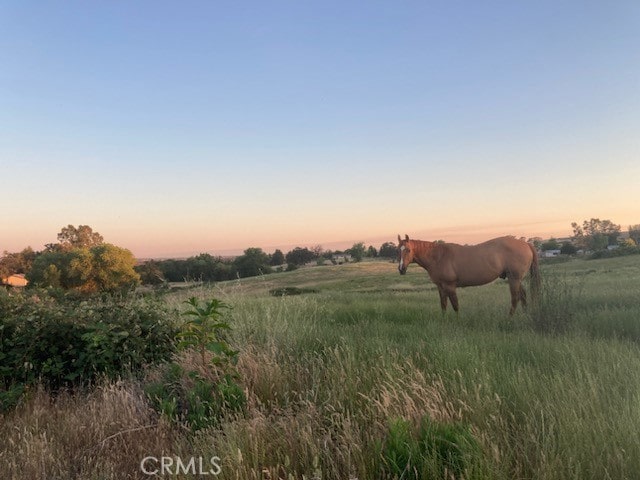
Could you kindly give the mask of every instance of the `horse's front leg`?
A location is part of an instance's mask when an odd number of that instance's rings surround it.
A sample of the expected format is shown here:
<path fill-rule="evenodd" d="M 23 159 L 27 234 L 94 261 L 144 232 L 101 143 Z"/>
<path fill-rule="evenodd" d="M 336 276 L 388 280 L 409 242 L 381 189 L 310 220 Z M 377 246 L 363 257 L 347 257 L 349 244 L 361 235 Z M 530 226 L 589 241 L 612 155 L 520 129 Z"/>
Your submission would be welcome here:
<path fill-rule="evenodd" d="M 457 314 L 459 306 L 458 303 L 458 298 L 456 292 L 456 283 L 448 283 L 439 285 L 438 286 L 440 296 L 443 315 L 446 308 L 447 303 L 447 299 L 449 299 L 454 310 Z"/>
<path fill-rule="evenodd" d="M 440 299 L 440 304 L 443 317 L 446 311 L 447 305 L 447 300 L 448 296 L 447 292 L 443 286 L 439 284 L 437 285 Z"/>

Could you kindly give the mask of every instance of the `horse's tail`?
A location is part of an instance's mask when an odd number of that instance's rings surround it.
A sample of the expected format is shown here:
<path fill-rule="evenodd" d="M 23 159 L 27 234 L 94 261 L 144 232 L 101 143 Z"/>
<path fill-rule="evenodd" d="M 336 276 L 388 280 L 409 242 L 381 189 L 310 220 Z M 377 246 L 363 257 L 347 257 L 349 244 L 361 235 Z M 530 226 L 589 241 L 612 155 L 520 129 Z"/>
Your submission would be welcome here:
<path fill-rule="evenodd" d="M 531 283 L 531 293 L 533 301 L 539 299 L 541 291 L 541 278 L 540 274 L 538 256 L 537 252 L 535 248 L 532 244 L 528 244 L 530 248 L 533 255 L 532 262 L 530 267 Z"/>

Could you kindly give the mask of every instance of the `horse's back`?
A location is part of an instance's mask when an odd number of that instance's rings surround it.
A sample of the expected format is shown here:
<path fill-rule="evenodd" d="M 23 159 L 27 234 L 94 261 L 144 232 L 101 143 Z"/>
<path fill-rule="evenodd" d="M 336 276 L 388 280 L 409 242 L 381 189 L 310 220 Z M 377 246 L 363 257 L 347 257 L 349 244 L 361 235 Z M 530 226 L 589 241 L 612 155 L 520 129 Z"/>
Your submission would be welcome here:
<path fill-rule="evenodd" d="M 500 277 L 504 278 L 508 275 L 515 275 L 521 278 L 528 270 L 533 259 L 531 249 L 526 242 L 509 236 L 496 238 L 476 245 L 468 246 L 463 246 L 455 244 L 446 244 L 450 255 L 458 286 L 469 286 L 486 284 Z"/>

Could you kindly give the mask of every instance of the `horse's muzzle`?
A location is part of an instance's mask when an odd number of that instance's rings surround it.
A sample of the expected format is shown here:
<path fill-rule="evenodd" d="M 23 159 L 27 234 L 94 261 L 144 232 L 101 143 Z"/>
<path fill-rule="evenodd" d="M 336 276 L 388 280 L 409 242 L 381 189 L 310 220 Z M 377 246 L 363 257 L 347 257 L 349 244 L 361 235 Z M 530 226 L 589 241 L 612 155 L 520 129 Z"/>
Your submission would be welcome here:
<path fill-rule="evenodd" d="M 402 275 L 406 274 L 407 269 L 405 268 L 407 267 L 398 267 L 399 273 Z"/>

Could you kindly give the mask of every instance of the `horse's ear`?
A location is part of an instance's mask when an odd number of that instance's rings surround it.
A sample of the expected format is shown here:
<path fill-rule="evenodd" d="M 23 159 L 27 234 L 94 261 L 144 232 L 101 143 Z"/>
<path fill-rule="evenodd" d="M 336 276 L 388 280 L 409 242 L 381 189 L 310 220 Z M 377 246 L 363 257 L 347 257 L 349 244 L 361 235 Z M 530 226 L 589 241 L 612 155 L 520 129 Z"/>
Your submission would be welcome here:
<path fill-rule="evenodd" d="M 398 233 L 398 243 L 400 244 L 402 241 L 400 236 Z"/>
<path fill-rule="evenodd" d="M 405 240 L 408 241 L 409 241 L 409 238 L 407 234 L 405 234 Z"/>

